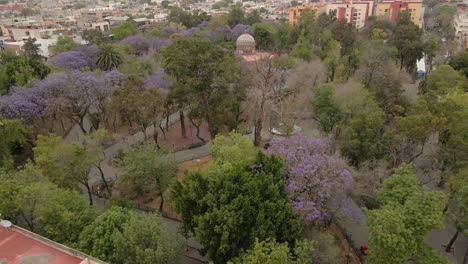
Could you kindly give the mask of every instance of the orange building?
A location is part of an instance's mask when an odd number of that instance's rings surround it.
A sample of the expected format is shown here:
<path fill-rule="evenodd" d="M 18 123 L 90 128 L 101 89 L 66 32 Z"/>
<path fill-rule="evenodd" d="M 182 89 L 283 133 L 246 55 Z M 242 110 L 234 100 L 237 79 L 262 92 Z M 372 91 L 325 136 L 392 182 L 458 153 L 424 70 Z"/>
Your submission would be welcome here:
<path fill-rule="evenodd" d="M 325 4 L 322 2 L 318 3 L 314 3 L 304 4 L 299 6 L 293 7 L 290 8 L 289 13 L 289 23 L 291 24 L 295 24 L 299 19 L 301 15 L 301 12 L 306 9 L 308 10 L 312 10 L 314 13 L 316 18 L 319 14 L 325 13 L 323 12 L 327 11 L 325 9 Z"/>
<path fill-rule="evenodd" d="M 384 1 L 386 0 L 376 4 L 375 12 L 375 16 L 387 19 L 394 22 L 396 21 L 400 12 L 408 11 L 411 15 L 411 19 L 413 23 L 421 27 L 422 27 L 421 15 L 422 13 L 422 0 L 398 1 Z"/>

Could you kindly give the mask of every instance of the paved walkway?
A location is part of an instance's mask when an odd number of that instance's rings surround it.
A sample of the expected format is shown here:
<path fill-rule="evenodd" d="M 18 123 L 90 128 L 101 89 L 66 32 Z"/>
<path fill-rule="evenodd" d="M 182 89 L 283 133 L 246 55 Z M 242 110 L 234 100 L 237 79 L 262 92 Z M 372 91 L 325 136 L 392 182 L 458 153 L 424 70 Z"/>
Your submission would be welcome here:
<path fill-rule="evenodd" d="M 142 132 L 138 132 L 133 135 L 123 136 L 119 141 L 104 150 L 106 158 L 102 163 L 102 169 L 106 179 L 112 179 L 118 177 L 119 173 L 117 169 L 110 162 L 117 153 L 145 140 L 144 136 Z M 180 151 L 175 153 L 176 162 L 180 162 L 208 155 L 208 151 L 206 146 L 202 146 L 197 148 Z M 206 259 L 196 252 L 190 252 L 189 256 L 184 255 L 177 259 L 177 264 L 193 264 L 206 263 Z M 79 141 L 83 140 L 83 134 L 79 127 L 75 125 L 64 139 L 68 142 Z M 178 232 L 182 225 L 180 222 L 162 217 L 163 221 L 171 231 L 174 233 Z M 91 186 L 101 181 L 101 178 L 99 172 L 96 168 L 92 168 L 89 175 L 89 183 Z M 197 249 L 201 249 L 200 244 L 192 238 L 190 238 L 186 241 L 186 245 L 190 248 Z M 94 196 L 93 197 L 96 207 L 103 207 L 106 201 L 107 200 Z M 179 121 L 179 113 L 177 112 L 170 116 L 170 124 L 173 124 Z M 154 127 L 152 126 L 147 129 L 147 136 L 150 137 L 154 134 Z M 85 129 L 90 130 L 91 126 L 90 122 L 86 118 L 84 124 Z"/>

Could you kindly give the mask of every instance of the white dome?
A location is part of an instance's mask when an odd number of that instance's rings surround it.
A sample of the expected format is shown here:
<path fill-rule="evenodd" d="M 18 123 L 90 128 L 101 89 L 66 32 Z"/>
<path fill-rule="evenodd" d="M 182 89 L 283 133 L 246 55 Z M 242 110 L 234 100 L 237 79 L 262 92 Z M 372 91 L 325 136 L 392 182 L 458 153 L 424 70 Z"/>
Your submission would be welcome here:
<path fill-rule="evenodd" d="M 245 33 L 241 35 L 237 38 L 236 45 L 251 45 L 255 46 L 255 42 L 254 37 L 249 34 Z"/>

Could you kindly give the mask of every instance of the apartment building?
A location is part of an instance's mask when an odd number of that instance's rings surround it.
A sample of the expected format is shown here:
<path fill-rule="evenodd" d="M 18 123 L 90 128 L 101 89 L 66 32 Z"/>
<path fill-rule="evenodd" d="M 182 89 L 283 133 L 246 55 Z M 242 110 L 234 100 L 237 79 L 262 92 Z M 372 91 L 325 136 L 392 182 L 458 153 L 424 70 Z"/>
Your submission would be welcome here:
<path fill-rule="evenodd" d="M 459 40 L 462 47 L 467 48 L 468 46 L 468 5 L 463 4 L 459 4 L 457 7 L 457 14 L 454 20 L 454 25 L 456 32 L 456 36 L 458 40 Z"/>
<path fill-rule="evenodd" d="M 316 17 L 320 14 L 325 12 L 326 10 L 326 4 L 322 2 L 318 2 L 320 3 L 312 3 L 300 5 L 295 7 L 291 7 L 289 11 L 289 22 L 290 24 L 294 24 L 298 22 L 302 12 L 305 10 L 312 10 L 314 13 Z"/>
<path fill-rule="evenodd" d="M 337 20 L 344 20 L 358 28 L 362 28 L 367 20 L 368 16 L 373 14 L 374 10 L 374 1 L 345 1 L 341 2 L 328 3 L 326 6 L 326 13 L 329 14 L 332 12 L 336 12 Z"/>
<path fill-rule="evenodd" d="M 394 22 L 397 20 L 398 16 L 401 12 L 408 11 L 411 15 L 411 19 L 413 23 L 421 27 L 422 27 L 422 16 L 421 18 L 422 10 L 422 0 L 398 1 L 385 1 L 384 1 L 376 3 L 375 12 L 376 17 L 387 19 Z"/>

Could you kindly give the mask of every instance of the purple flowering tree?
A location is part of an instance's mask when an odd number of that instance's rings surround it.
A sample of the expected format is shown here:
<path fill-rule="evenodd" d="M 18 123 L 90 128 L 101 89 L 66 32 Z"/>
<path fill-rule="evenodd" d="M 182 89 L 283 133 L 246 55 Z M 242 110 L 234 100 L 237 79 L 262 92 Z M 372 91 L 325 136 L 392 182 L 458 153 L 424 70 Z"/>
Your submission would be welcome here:
<path fill-rule="evenodd" d="M 165 33 L 167 37 L 169 37 L 174 34 L 179 32 L 180 31 L 178 27 L 176 26 L 167 26 L 162 29 Z"/>
<path fill-rule="evenodd" d="M 142 55 L 148 52 L 149 48 L 149 41 L 143 35 L 139 34 L 137 35 L 129 36 L 121 41 L 120 44 L 127 45 L 131 47 L 133 51 L 136 55 Z"/>
<path fill-rule="evenodd" d="M 149 39 L 148 43 L 149 45 L 149 49 L 154 51 L 155 52 L 159 52 L 162 47 L 166 45 L 170 44 L 170 40 L 168 39 L 163 38 L 159 37 L 155 37 L 150 39 Z"/>
<path fill-rule="evenodd" d="M 239 36 L 245 33 L 252 35 L 253 35 L 254 32 L 252 26 L 248 25 L 240 24 L 235 25 L 230 31 L 228 36 L 231 41 L 236 41 Z"/>
<path fill-rule="evenodd" d="M 167 91 L 169 88 L 169 84 L 167 80 L 167 77 L 164 71 L 165 70 L 161 68 L 151 75 L 147 76 L 145 79 L 145 88 L 149 89 L 154 88 L 160 89 L 165 90 Z"/>
<path fill-rule="evenodd" d="M 276 138 L 271 141 L 269 150 L 267 150 L 268 154 L 274 154 L 282 158 L 284 162 L 284 173 L 289 197 L 294 207 L 297 211 L 301 212 L 303 221 L 307 223 L 327 222 L 336 210 L 348 204 L 346 193 L 351 187 L 353 181 L 352 176 L 347 169 L 344 161 L 329 154 L 329 147 L 325 140 L 321 139 L 313 139 L 303 134 L 299 134 L 286 138 Z"/>
<path fill-rule="evenodd" d="M 81 69 L 88 66 L 91 70 L 95 68 L 95 62 L 97 58 L 98 52 L 98 48 L 95 46 L 83 46 L 71 51 L 65 52 L 58 54 L 50 59 L 49 62 L 54 65 L 61 68 L 66 69 L 76 70 L 77 69 Z"/>
<path fill-rule="evenodd" d="M 192 28 L 185 30 L 181 31 L 181 35 L 184 37 L 190 37 L 194 36 L 194 35 L 198 30 L 199 32 L 199 28 L 196 27 L 192 27 Z"/>

